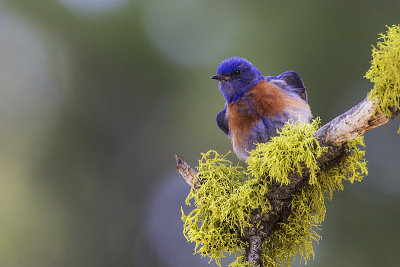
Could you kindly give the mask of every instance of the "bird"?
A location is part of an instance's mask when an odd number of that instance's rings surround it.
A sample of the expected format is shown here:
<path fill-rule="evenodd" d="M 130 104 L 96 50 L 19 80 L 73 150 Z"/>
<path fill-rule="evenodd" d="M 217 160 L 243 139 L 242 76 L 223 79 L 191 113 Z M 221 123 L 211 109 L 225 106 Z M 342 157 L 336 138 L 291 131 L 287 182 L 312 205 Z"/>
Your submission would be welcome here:
<path fill-rule="evenodd" d="M 232 57 L 224 60 L 219 64 L 216 74 L 210 77 L 212 79 L 217 80 L 219 89 L 226 101 L 224 109 L 218 113 L 216 120 L 219 127 L 231 140 L 234 152 L 240 160 L 244 161 L 249 157 L 249 152 L 255 148 L 257 143 L 265 143 L 278 134 L 277 131 L 281 129 L 286 122 L 291 119 L 295 121 L 299 120 L 308 122 L 312 119 L 312 115 L 305 86 L 302 79 L 298 73 L 294 71 L 287 71 L 277 76 L 265 76 L 251 63 L 247 59 L 239 57 Z"/>

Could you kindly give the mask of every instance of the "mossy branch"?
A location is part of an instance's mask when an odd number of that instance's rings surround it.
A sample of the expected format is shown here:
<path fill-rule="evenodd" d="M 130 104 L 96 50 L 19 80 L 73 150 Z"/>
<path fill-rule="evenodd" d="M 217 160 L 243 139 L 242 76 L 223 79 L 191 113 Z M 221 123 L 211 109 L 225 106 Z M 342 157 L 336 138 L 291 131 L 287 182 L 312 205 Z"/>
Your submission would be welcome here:
<path fill-rule="evenodd" d="M 182 211 L 182 219 L 184 223 L 184 233 L 188 240 L 196 243 L 195 251 L 203 256 L 207 255 L 219 265 L 224 253 L 235 253 L 237 260 L 229 266 L 269 266 L 290 265 L 291 259 L 298 253 L 306 263 L 310 255 L 314 256 L 312 241 L 321 239 L 314 229 L 324 220 L 325 210 L 324 199 L 326 195 L 330 200 L 334 191 L 343 189 L 342 180 L 360 181 L 367 172 L 364 152 L 356 146 L 363 145 L 362 136 L 365 132 L 384 124 L 400 114 L 400 26 L 393 26 L 388 29 L 387 35 L 380 35 L 382 40 L 373 51 L 373 58 L 370 69 L 365 76 L 376 84 L 367 97 L 357 105 L 320 128 L 318 120 L 313 121 L 311 125 L 292 122 L 286 123 L 279 136 L 264 144 L 258 144 L 256 149 L 250 152 L 247 168 L 235 166 L 223 156 L 214 151 L 202 154 L 203 158 L 199 163 L 198 174 L 183 159 L 176 155 L 177 169 L 192 189 L 186 202 L 189 206 L 191 198 L 195 201 L 196 209 L 186 216 Z"/>
<path fill-rule="evenodd" d="M 343 144 L 347 141 L 352 140 L 370 130 L 388 122 L 389 118 L 384 114 L 379 113 L 374 117 L 374 103 L 368 99 L 364 100 L 346 112 L 325 125 L 314 134 L 327 149 L 318 159 L 318 165 L 322 170 L 326 170 L 336 165 L 340 160 L 348 155 L 346 148 Z M 276 182 L 270 186 L 266 197 L 270 204 L 270 211 L 261 214 L 259 210 L 252 211 L 251 218 L 252 225 L 260 225 L 256 228 L 246 228 L 242 238 L 249 241 L 249 245 L 246 254 L 246 260 L 253 262 L 258 266 L 261 264 L 260 257 L 261 252 L 259 242 L 271 236 L 273 232 L 279 228 L 279 223 L 285 222 L 290 214 L 290 210 L 292 196 L 309 184 L 310 174 L 309 169 L 305 168 L 301 175 L 295 172 L 289 173 L 288 178 L 291 182 L 287 185 L 282 185 Z M 176 155 L 177 163 L 177 169 L 188 184 L 193 188 L 200 184 L 194 170 L 182 159 Z M 398 109 L 392 116 L 399 114 Z M 342 125 L 346 125 L 345 129 Z"/>
<path fill-rule="evenodd" d="M 279 229 L 280 223 L 286 222 L 291 212 L 291 201 L 294 194 L 302 189 L 309 184 L 310 176 L 310 172 L 308 168 L 304 168 L 301 174 L 294 172 L 288 173 L 288 180 L 291 182 L 286 185 L 276 182 L 269 185 L 269 189 L 266 193 L 266 201 L 270 204 L 267 212 L 257 208 L 251 211 L 249 227 L 243 227 L 243 234 L 240 235 L 240 238 L 248 242 L 245 258 L 247 261 L 255 263 L 255 266 L 261 266 L 261 251 L 259 243 L 268 238 L 277 230 Z M 318 167 L 322 170 L 326 170 L 334 166 L 349 154 L 345 146 L 325 146 L 327 151 L 318 158 Z M 193 184 L 200 185 L 199 179 L 192 175 L 196 172 L 182 159 L 176 155 L 177 163 L 177 169 L 185 180 L 193 189 L 198 187 Z M 328 134 L 331 132 L 327 129 L 335 129 L 333 127 L 327 127 L 325 133 Z M 190 169 L 190 171 L 182 171 Z M 239 228 L 237 231 L 240 232 Z M 324 135 L 319 136 L 324 137 Z"/>
<path fill-rule="evenodd" d="M 389 107 L 393 111 L 390 117 L 386 114 L 380 111 L 376 112 L 375 111 L 379 103 L 378 99 L 370 100 L 369 96 L 346 112 L 342 114 L 320 128 L 314 135 L 316 137 L 320 140 L 321 144 L 340 146 L 347 141 L 352 140 L 362 135 L 366 132 L 374 128 L 387 123 L 392 118 L 396 117 L 399 113 L 399 109 L 396 107 Z"/>

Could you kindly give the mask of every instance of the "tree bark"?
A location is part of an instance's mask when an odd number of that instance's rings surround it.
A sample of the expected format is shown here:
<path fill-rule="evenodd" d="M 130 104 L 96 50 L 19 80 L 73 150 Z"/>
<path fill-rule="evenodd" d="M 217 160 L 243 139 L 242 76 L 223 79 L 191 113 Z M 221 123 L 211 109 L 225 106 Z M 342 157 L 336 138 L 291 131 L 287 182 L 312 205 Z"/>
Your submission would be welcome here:
<path fill-rule="evenodd" d="M 314 135 L 314 136 L 318 138 L 322 144 L 339 146 L 347 141 L 352 140 L 364 134 L 365 132 L 388 122 L 390 118 L 385 115 L 386 114 L 380 113 L 374 115 L 374 111 L 378 100 L 372 101 L 366 98 L 358 104 L 320 128 Z M 396 117 L 397 113 L 395 110 L 394 114 Z"/>
<path fill-rule="evenodd" d="M 249 237 L 249 245 L 246 251 L 246 255 L 247 261 L 254 263 L 254 266 L 261 266 L 262 262 L 261 256 L 262 254 L 262 247 L 263 239 L 261 235 L 256 234 Z"/>
<path fill-rule="evenodd" d="M 193 188 L 195 188 L 200 185 L 200 183 L 195 170 L 186 162 L 178 155 L 176 154 L 174 155 L 177 163 L 177 170 L 189 185 Z"/>

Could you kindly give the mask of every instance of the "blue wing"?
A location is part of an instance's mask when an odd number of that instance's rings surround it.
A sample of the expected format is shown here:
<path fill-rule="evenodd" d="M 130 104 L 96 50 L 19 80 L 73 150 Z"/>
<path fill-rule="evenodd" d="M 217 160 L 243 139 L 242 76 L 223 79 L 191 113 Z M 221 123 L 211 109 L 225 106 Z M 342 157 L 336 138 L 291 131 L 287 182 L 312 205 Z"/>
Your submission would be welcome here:
<path fill-rule="evenodd" d="M 288 71 L 283 73 L 276 77 L 273 76 L 269 76 L 265 77 L 266 81 L 275 84 L 285 90 L 295 93 L 308 103 L 308 98 L 305 86 L 302 79 L 298 73 L 294 71 Z"/>
<path fill-rule="evenodd" d="M 229 135 L 229 132 L 228 121 L 226 117 L 226 108 L 219 113 L 218 114 L 216 118 L 217 123 L 219 127 L 225 134 Z"/>

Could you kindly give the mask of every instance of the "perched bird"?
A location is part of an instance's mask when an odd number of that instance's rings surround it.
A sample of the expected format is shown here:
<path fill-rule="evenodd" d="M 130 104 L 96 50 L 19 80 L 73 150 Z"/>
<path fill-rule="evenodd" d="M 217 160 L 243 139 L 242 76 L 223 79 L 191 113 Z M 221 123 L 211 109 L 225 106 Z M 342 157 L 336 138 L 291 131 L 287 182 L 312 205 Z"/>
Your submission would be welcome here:
<path fill-rule="evenodd" d="M 267 142 L 272 137 L 277 135 L 277 129 L 281 129 L 286 121 L 290 119 L 308 121 L 312 118 L 312 116 L 308 102 L 306 90 L 302 80 L 298 73 L 291 71 L 287 71 L 276 77 L 270 76 L 264 77 L 261 72 L 246 59 L 237 57 L 225 59 L 219 66 L 216 74 L 210 78 L 218 80 L 219 88 L 226 101 L 224 110 L 219 113 L 216 118 L 219 128 L 230 137 L 233 145 L 233 150 L 240 160 L 246 160 L 249 154 L 248 151 L 255 149 L 255 143 Z"/>

